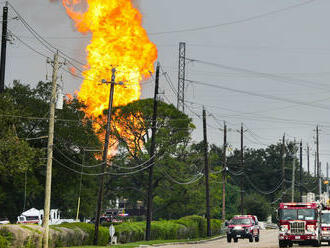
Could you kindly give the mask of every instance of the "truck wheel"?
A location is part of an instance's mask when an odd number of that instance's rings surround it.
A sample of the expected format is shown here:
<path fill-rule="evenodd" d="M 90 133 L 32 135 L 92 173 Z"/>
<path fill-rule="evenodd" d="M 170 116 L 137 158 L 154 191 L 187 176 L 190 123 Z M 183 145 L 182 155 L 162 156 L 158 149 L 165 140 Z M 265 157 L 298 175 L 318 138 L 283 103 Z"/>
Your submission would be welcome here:
<path fill-rule="evenodd" d="M 238 242 L 238 238 L 234 238 L 234 242 L 237 243 Z"/>
<path fill-rule="evenodd" d="M 330 241 L 328 241 L 328 246 L 330 246 Z"/>
<path fill-rule="evenodd" d="M 259 236 L 256 236 L 255 238 L 255 242 L 259 242 Z"/>
<path fill-rule="evenodd" d="M 280 240 L 279 241 L 279 246 L 280 248 L 285 247 L 287 247 L 287 245 L 286 241 Z"/>
<path fill-rule="evenodd" d="M 320 247 L 321 246 L 321 242 L 317 240 L 317 242 L 316 240 L 313 246 L 316 247 Z"/>
<path fill-rule="evenodd" d="M 288 245 L 289 247 L 293 247 L 293 243 L 290 242 Z M 300 245 L 300 244 L 299 243 L 299 245 Z"/>
<path fill-rule="evenodd" d="M 253 236 L 252 236 L 250 237 L 249 238 L 249 242 L 253 242 Z"/>
<path fill-rule="evenodd" d="M 230 243 L 231 243 L 231 236 L 229 235 L 227 235 L 227 242 Z"/>

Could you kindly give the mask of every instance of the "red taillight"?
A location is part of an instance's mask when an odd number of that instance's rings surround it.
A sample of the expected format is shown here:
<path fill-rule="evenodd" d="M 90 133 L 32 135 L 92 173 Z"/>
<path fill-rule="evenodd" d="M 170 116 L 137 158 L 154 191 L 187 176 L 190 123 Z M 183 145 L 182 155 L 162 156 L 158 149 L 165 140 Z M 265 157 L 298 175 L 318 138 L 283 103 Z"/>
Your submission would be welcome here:
<path fill-rule="evenodd" d="M 324 231 L 327 231 L 328 229 L 328 227 L 322 227 L 323 232 Z"/>

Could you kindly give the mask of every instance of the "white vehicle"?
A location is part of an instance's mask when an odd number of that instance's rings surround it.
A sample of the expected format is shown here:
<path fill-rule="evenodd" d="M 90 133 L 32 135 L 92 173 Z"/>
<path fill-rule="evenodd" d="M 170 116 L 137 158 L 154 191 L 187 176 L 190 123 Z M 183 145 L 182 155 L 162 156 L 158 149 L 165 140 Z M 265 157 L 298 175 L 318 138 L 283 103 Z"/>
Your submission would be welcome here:
<path fill-rule="evenodd" d="M 41 225 L 42 223 L 43 214 L 43 210 L 40 210 L 33 208 L 30 209 L 24 212 L 19 216 L 17 218 L 17 224 L 37 224 Z"/>
<path fill-rule="evenodd" d="M 17 224 L 37 224 L 41 225 L 42 223 L 43 218 L 44 214 L 44 210 L 40 210 L 33 208 L 30 209 L 24 212 L 19 216 L 18 217 Z M 60 217 L 60 213 L 59 209 L 51 209 L 50 211 L 49 224 L 52 225 L 57 225 L 65 222 L 69 223 L 78 222 L 77 220 L 71 219 L 61 219 Z"/>
<path fill-rule="evenodd" d="M 10 224 L 9 220 L 7 219 L 9 218 L 0 218 L 0 224 Z"/>
<path fill-rule="evenodd" d="M 328 242 L 328 245 L 330 245 L 330 210 L 323 210 L 322 209 L 320 218 L 321 228 L 321 242 Z"/>

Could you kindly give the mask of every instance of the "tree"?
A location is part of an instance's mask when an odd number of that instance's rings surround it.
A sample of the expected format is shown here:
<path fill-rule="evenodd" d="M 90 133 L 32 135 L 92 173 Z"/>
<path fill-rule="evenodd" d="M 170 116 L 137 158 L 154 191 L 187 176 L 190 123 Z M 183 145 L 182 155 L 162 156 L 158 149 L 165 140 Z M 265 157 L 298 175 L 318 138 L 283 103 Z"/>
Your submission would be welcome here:
<path fill-rule="evenodd" d="M 25 209 L 32 207 L 42 209 L 44 203 L 45 163 L 48 129 L 48 119 L 50 88 L 50 83 L 39 82 L 35 89 L 15 81 L 12 88 L 6 89 L 6 94 L 0 95 L 0 113 L 7 118 L 0 118 L 0 171 L 7 174 L 0 173 L 0 207 L 3 214 L 14 220 L 22 211 L 25 204 Z M 75 97 L 65 100 L 63 110 L 56 110 L 55 135 L 53 169 L 51 207 L 60 209 L 64 216 L 75 217 L 80 179 L 81 163 L 84 153 L 82 147 L 100 148 L 101 144 L 94 132 L 91 120 L 86 117 L 83 111 L 86 106 Z M 84 175 L 81 200 L 81 216 L 91 216 L 95 210 L 94 205 L 97 189 L 95 177 Z M 92 154 L 86 154 L 86 166 L 99 163 Z M 97 173 L 99 168 L 85 168 L 85 173 Z"/>
<path fill-rule="evenodd" d="M 18 135 L 17 131 L 21 126 L 18 116 L 21 114 L 15 104 L 15 99 L 7 93 L 0 96 L 0 177 L 0 206 L 3 214 L 12 220 L 14 220 L 17 215 L 16 213 L 22 210 L 24 203 L 19 201 L 24 191 L 24 182 L 25 174 L 30 173 L 34 170 L 39 168 L 41 164 L 39 158 L 43 153 L 40 149 L 31 147 L 28 142 Z"/>
<path fill-rule="evenodd" d="M 196 171 L 196 165 L 190 164 L 189 156 L 186 149 L 190 140 L 190 134 L 194 127 L 189 117 L 176 109 L 173 105 L 169 105 L 163 102 L 159 102 L 157 124 L 154 175 L 154 191 L 155 203 L 154 214 L 158 213 L 165 206 L 169 206 L 175 203 L 179 199 L 174 199 L 170 197 L 163 187 L 167 187 L 167 189 L 177 191 L 178 187 L 173 185 L 168 185 L 168 178 L 173 176 L 175 170 L 177 175 L 180 174 L 195 175 Z M 153 99 L 145 99 L 133 102 L 125 106 L 118 107 L 113 110 L 112 130 L 113 138 L 118 141 L 118 152 L 112 161 L 112 172 L 118 172 L 117 166 L 129 168 L 141 164 L 150 159 L 151 123 L 153 108 Z M 123 197 L 127 197 L 133 204 L 138 200 L 146 201 L 147 177 L 146 170 L 139 173 L 128 176 L 116 177 L 111 177 L 108 182 L 106 188 L 111 189 L 106 192 L 108 198 Z M 185 178 L 177 178 L 181 181 Z M 157 203 L 164 202 L 161 204 Z"/>
<path fill-rule="evenodd" d="M 271 205 L 267 199 L 261 195 L 256 193 L 251 193 L 253 194 L 248 195 L 245 200 L 245 209 L 247 214 L 255 215 L 258 216 L 258 219 L 263 220 L 267 220 L 267 218 L 270 214 L 271 216 L 272 210 Z"/>

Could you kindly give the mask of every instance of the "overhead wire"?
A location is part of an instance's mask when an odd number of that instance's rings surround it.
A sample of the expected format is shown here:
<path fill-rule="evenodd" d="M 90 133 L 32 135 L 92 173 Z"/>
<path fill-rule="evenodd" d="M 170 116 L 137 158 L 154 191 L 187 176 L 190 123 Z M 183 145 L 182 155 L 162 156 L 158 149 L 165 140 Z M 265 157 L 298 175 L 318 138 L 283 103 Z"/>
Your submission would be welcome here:
<path fill-rule="evenodd" d="M 189 32 L 193 32 L 205 30 L 218 28 L 220 27 L 238 24 L 251 21 L 265 17 L 273 15 L 286 11 L 300 7 L 310 4 L 316 1 L 317 0 L 309 0 L 302 3 L 295 4 L 287 7 L 275 10 L 261 14 L 245 18 L 239 20 L 226 22 L 218 24 L 205 26 L 195 28 L 181 29 L 168 31 L 156 32 L 152 32 L 148 34 L 150 35 L 156 35 L 173 34 Z"/>
<path fill-rule="evenodd" d="M 263 78 L 266 78 L 272 80 L 289 84 L 292 84 L 309 88 L 318 88 L 314 86 L 316 85 L 320 85 L 322 90 L 327 89 L 329 92 L 328 84 L 317 83 L 303 79 L 298 79 L 286 76 L 273 74 L 272 73 L 258 72 L 251 70 L 243 68 L 238 67 L 228 66 L 223 64 L 211 62 L 195 59 L 186 58 L 187 60 L 195 62 L 213 66 L 218 67 L 229 70 L 242 72 L 251 74 L 258 75 Z"/>
<path fill-rule="evenodd" d="M 121 176 L 126 176 L 136 174 L 149 168 L 155 164 L 156 163 L 152 163 L 145 167 L 135 171 L 131 172 L 126 172 L 120 173 L 111 172 L 107 171 L 103 173 L 89 173 L 78 171 L 64 164 L 58 160 L 54 157 L 53 156 L 53 160 L 61 166 L 71 171 L 81 175 L 92 176 L 110 175 Z"/>
<path fill-rule="evenodd" d="M 181 182 L 177 180 L 172 177 L 167 173 L 164 171 L 160 172 L 162 173 L 169 179 L 173 182 L 177 184 L 184 185 L 192 184 L 198 181 L 202 178 L 203 178 L 204 175 L 202 174 L 198 174 L 194 177 L 196 178 L 193 178 L 190 180 L 186 182 Z"/>
<path fill-rule="evenodd" d="M 274 100 L 279 101 L 292 103 L 300 105 L 327 110 L 330 110 L 330 107 L 322 105 L 316 105 L 314 104 L 301 101 L 289 99 L 272 95 L 265 94 L 249 91 L 232 88 L 225 86 L 217 84 L 204 82 L 200 81 L 190 80 L 187 79 L 187 81 L 194 84 L 207 86 L 210 87 L 224 90 L 233 92 L 237 92 L 242 94 L 260 97 L 269 100 Z"/>

